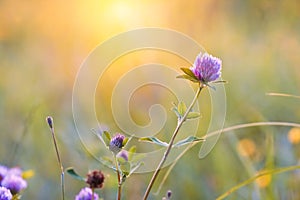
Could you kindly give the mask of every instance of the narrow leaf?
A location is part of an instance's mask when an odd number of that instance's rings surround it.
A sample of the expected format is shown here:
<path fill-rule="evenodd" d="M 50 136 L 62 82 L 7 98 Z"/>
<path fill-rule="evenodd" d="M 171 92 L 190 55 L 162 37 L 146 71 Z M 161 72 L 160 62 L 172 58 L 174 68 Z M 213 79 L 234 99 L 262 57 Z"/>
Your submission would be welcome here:
<path fill-rule="evenodd" d="M 141 141 L 153 143 L 157 144 L 161 146 L 167 147 L 168 145 L 168 143 L 162 141 L 155 137 L 142 137 L 144 138 L 140 138 L 139 141 Z"/>
<path fill-rule="evenodd" d="M 121 164 L 120 167 L 121 170 L 123 174 L 128 175 L 130 171 L 130 163 L 129 162 L 125 162 Z"/>
<path fill-rule="evenodd" d="M 188 68 L 180 68 L 185 74 L 193 78 L 197 79 L 192 71 Z"/>
<path fill-rule="evenodd" d="M 111 139 L 110 133 L 107 131 L 103 131 L 103 133 L 106 138 L 106 139 L 110 141 Z"/>
<path fill-rule="evenodd" d="M 105 131 L 103 131 L 102 137 L 104 142 L 107 147 L 110 145 L 111 137 L 109 132 Z M 104 138 L 103 136 L 104 134 Z"/>
<path fill-rule="evenodd" d="M 180 78 L 189 80 L 193 82 L 199 82 L 199 80 L 198 79 L 185 74 L 184 75 L 180 75 L 176 76 L 176 78 Z"/>
<path fill-rule="evenodd" d="M 179 103 L 177 107 L 177 109 L 181 117 L 185 114 L 187 108 L 184 102 L 183 101 L 179 102 Z"/>
<path fill-rule="evenodd" d="M 219 83 L 224 84 L 228 83 L 228 81 L 224 80 L 219 80 L 218 81 L 214 81 L 211 83 L 217 84 L 221 84 Z"/>
<path fill-rule="evenodd" d="M 82 177 L 76 173 L 73 167 L 70 167 L 66 169 L 66 172 L 74 178 L 78 180 L 86 182 L 84 181 L 86 181 L 84 177 Z"/>
<path fill-rule="evenodd" d="M 187 116 L 187 119 L 194 119 L 199 117 L 202 115 L 198 112 L 189 112 Z"/>
<path fill-rule="evenodd" d="M 109 157 L 107 156 L 103 156 L 102 158 L 101 156 L 101 161 L 105 163 L 104 164 L 110 165 L 114 165 L 114 164 L 113 160 Z"/>
<path fill-rule="evenodd" d="M 131 161 L 133 157 L 133 154 L 136 153 L 136 146 L 132 146 L 128 151 L 128 161 Z"/>
<path fill-rule="evenodd" d="M 173 147 L 178 147 L 188 144 L 199 141 L 204 141 L 204 140 L 203 138 L 199 138 L 195 136 L 190 136 L 180 141 L 173 145 Z"/>
<path fill-rule="evenodd" d="M 135 153 L 136 151 L 136 146 L 132 146 L 128 151 L 130 153 Z"/>
<path fill-rule="evenodd" d="M 122 143 L 123 146 L 127 146 L 126 145 L 129 139 L 128 137 L 125 137 Z"/>

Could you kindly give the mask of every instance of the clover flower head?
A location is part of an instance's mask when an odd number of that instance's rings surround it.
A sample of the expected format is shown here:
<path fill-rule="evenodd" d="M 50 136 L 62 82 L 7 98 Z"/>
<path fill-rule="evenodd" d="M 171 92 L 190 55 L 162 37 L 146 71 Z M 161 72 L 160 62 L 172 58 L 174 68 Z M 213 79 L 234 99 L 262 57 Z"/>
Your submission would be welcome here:
<path fill-rule="evenodd" d="M 11 194 L 10 190 L 4 187 L 0 186 L 0 200 L 11 200 L 12 198 L 12 194 Z"/>
<path fill-rule="evenodd" d="M 81 190 L 77 196 L 76 194 L 75 200 L 92 200 L 92 196 L 93 194 L 93 199 L 96 200 L 100 199 L 99 198 L 98 194 L 94 193 L 94 195 L 91 188 L 86 187 L 82 189 Z"/>
<path fill-rule="evenodd" d="M 220 59 L 213 56 L 207 53 L 202 54 L 201 52 L 196 58 L 196 59 L 193 65 L 190 69 L 198 80 L 203 83 L 206 84 L 210 82 L 214 81 L 221 77 L 221 74 L 222 62 Z"/>
<path fill-rule="evenodd" d="M 95 170 L 91 171 L 91 172 L 87 174 L 87 178 L 86 183 L 89 184 L 90 188 L 102 188 L 103 186 L 104 180 L 105 178 L 103 174 L 100 170 Z"/>
<path fill-rule="evenodd" d="M 125 136 L 121 134 L 116 134 L 111 140 L 109 145 L 109 149 L 114 153 L 116 154 L 121 151 L 122 147 L 124 146 L 123 142 L 125 138 Z"/>
<path fill-rule="evenodd" d="M 22 190 L 26 188 L 27 187 L 27 183 L 23 178 L 19 176 L 14 174 L 10 174 L 10 175 L 5 176 L 1 183 L 2 186 L 5 187 L 10 190 L 13 195 L 17 194 L 18 193 Z"/>

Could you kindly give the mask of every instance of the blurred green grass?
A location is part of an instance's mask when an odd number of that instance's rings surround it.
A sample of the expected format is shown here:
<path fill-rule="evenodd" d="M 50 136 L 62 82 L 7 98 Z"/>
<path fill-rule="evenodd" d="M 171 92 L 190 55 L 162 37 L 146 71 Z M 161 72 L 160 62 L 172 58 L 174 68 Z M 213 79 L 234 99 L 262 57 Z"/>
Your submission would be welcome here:
<path fill-rule="evenodd" d="M 100 167 L 109 176 L 106 180 L 105 189 L 100 192 L 106 199 L 114 199 L 115 178 L 112 172 L 85 154 L 75 130 L 72 118 L 71 100 L 73 83 L 80 65 L 93 48 L 113 35 L 135 28 L 152 26 L 173 29 L 188 35 L 204 46 L 211 53 L 223 59 L 223 78 L 229 82 L 226 86 L 227 108 L 226 127 L 236 124 L 259 121 L 282 121 L 299 122 L 299 100 L 290 98 L 266 96 L 266 92 L 280 92 L 299 95 L 300 77 L 299 58 L 300 46 L 299 5 L 297 1 L 240 1 L 236 0 L 226 1 L 193 1 L 185 2 L 177 0 L 172 2 L 150 1 L 132 1 L 128 2 L 114 1 L 77 1 L 73 2 L 47 1 L 37 1 L 25 2 L 1 0 L 0 5 L 0 108 L 0 125 L 1 129 L 0 162 L 4 164 L 19 165 L 26 169 L 33 169 L 36 174 L 29 182 L 29 187 L 23 194 L 24 199 L 60 199 L 59 168 L 45 118 L 49 113 L 53 116 L 63 160 L 65 166 L 75 166 L 83 176 L 89 168 Z M 223 135 L 210 155 L 201 161 L 197 158 L 199 148 L 195 147 L 182 158 L 168 179 L 159 197 L 168 189 L 173 190 L 174 199 L 213 199 L 238 183 L 247 179 L 266 166 L 266 161 L 271 162 L 271 166 L 283 167 L 297 164 L 299 159 L 299 149 L 297 145 L 292 145 L 287 138 L 289 127 L 259 127 L 235 131 Z M 230 199 L 299 199 L 300 194 L 297 189 L 300 179 L 298 170 L 274 176 L 271 184 L 263 189 L 254 184 L 246 186 L 229 196 Z M 143 193 L 151 174 L 131 176 L 124 188 L 126 199 L 139 199 Z M 250 138 L 256 145 L 258 158 L 243 158 L 236 149 L 239 139 Z M 72 199 L 83 185 L 67 176 L 66 181 L 67 199 Z M 147 123 L 147 116 L 142 114 L 140 109 L 131 110 L 136 118 L 144 117 L 139 123 Z M 168 109 L 169 101 L 173 97 L 167 97 L 159 101 Z M 120 73 L 110 81 L 112 85 L 123 74 Z M 15 156 L 13 150 L 16 144 L 19 144 Z M 270 144 L 268 137 L 272 137 L 274 142 Z M 172 124 L 166 128 L 172 129 Z M 273 147 L 275 152 L 269 152 Z"/>

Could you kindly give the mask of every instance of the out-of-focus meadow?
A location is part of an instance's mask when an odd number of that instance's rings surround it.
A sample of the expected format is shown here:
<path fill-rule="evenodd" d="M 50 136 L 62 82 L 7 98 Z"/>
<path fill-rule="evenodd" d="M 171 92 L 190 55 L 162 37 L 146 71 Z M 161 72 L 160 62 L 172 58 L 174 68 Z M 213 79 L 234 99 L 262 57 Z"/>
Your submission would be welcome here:
<path fill-rule="evenodd" d="M 297 0 L 283 1 L 269 1 L 265 0 L 245 1 L 232 0 L 226 1 L 178 1 L 138 0 L 126 1 L 29 1 L 1 0 L 0 5 L 0 86 L 0 163 L 12 166 L 18 165 L 25 169 L 35 170 L 35 176 L 29 180 L 29 187 L 23 192 L 23 199 L 60 199 L 60 172 L 50 133 L 45 121 L 47 115 L 53 115 L 60 150 L 65 167 L 74 166 L 80 174 L 85 175 L 89 169 L 100 168 L 106 174 L 105 187 L 98 193 L 106 199 L 115 199 L 116 189 L 116 179 L 113 172 L 86 154 L 75 129 L 72 114 L 72 91 L 77 72 L 82 62 L 97 45 L 115 35 L 128 30 L 145 27 L 154 27 L 172 29 L 186 34 L 205 47 L 207 51 L 223 60 L 222 78 L 226 80 L 227 111 L 225 127 L 249 122 L 268 121 L 300 122 L 300 100 L 296 98 L 269 96 L 265 93 L 274 92 L 300 95 L 300 5 Z M 160 194 L 152 199 L 161 199 L 167 189 L 173 190 L 173 199 L 214 199 L 235 185 L 255 175 L 261 170 L 296 165 L 300 157 L 300 130 L 289 127 L 277 127 L 266 126 L 247 128 L 224 133 L 211 153 L 202 160 L 198 159 L 199 146 L 192 148 L 177 164 L 168 178 Z M 295 170 L 266 177 L 243 187 L 229 196 L 229 199 L 300 199 L 300 172 Z M 157 99 L 151 98 L 151 94 L 158 92 L 164 94 L 164 90 L 158 87 L 150 88 L 144 87 L 135 95 L 130 104 L 133 118 L 140 124 L 149 123 L 148 109 L 152 102 L 159 103 L 169 110 L 174 99 L 168 92 Z M 124 187 L 124 199 L 140 199 L 150 178 L 151 173 L 134 175 L 127 180 Z M 126 72 L 122 67 L 116 67 L 105 77 L 106 85 L 98 85 L 104 89 L 99 96 L 104 97 L 105 101 L 96 103 L 109 106 L 112 85 Z M 176 59 L 164 52 L 152 54 L 148 52 L 146 61 L 164 62 L 178 70 L 184 62 Z M 66 175 L 66 199 L 72 199 L 84 185 Z M 143 57 L 137 53 L 133 59 L 133 63 L 143 64 Z M 172 116 L 173 123 L 166 126 L 168 130 L 173 130 L 177 118 Z M 104 117 L 107 110 L 96 110 Z M 131 60 L 125 60 L 123 64 L 128 64 Z"/>

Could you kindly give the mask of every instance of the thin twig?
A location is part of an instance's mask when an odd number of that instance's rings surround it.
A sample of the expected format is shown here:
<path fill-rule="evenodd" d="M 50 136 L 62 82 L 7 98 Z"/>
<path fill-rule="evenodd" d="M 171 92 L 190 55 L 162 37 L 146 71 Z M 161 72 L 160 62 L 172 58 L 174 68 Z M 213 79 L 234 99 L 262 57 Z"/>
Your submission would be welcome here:
<path fill-rule="evenodd" d="M 178 120 L 178 123 L 176 128 L 175 129 L 170 141 L 166 150 L 162 158 L 153 175 L 149 183 L 144 195 L 143 200 L 145 200 L 147 199 L 149 194 L 156 179 L 168 156 L 170 152 L 176 137 L 183 123 L 186 119 L 188 114 L 194 105 L 199 96 L 201 91 L 204 87 L 201 85 L 199 85 L 198 89 L 192 102 L 188 108 L 187 109 L 183 117 Z"/>

